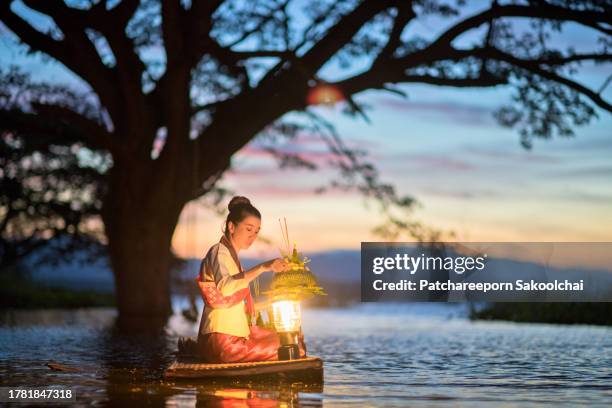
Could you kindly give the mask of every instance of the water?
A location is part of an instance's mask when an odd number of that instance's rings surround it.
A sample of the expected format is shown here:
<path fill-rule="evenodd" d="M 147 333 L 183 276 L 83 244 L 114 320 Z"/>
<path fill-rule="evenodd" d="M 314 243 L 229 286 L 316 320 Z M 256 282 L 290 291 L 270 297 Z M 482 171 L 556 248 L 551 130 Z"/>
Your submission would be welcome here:
<path fill-rule="evenodd" d="M 33 311 L 5 312 L 0 319 L 0 386 L 40 386 L 61 385 L 76 390 L 78 403 L 82 405 L 140 405 L 189 407 L 205 405 L 232 406 L 473 406 L 577 405 L 612 406 L 612 327 L 572 326 L 486 322 L 472 322 L 464 318 L 461 306 L 438 304 L 392 305 L 370 304 L 347 309 L 304 310 L 303 325 L 310 354 L 322 357 L 325 362 L 325 382 L 323 388 L 296 383 L 265 384 L 259 383 L 216 384 L 192 382 L 186 383 L 161 380 L 162 369 L 172 360 L 177 336 L 195 334 L 196 326 L 177 315 L 172 317 L 163 333 L 124 334 L 113 329 L 115 311 L 104 309 L 69 311 Z M 81 373 L 51 371 L 45 364 L 51 360 L 84 368 Z"/>

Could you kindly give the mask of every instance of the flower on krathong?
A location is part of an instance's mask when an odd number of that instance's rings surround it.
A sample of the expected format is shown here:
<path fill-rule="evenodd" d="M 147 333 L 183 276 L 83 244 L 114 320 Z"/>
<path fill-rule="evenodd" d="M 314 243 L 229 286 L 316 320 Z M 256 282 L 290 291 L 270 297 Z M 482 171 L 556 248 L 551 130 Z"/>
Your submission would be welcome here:
<path fill-rule="evenodd" d="M 310 269 L 306 265 L 311 260 L 298 253 L 296 244 L 294 243 L 293 250 L 289 252 L 289 239 L 285 220 L 285 228 L 283 235 L 287 248 L 287 252 L 280 251 L 290 267 L 287 271 L 274 274 L 270 287 L 270 290 L 266 292 L 272 301 L 281 299 L 302 301 L 315 295 L 327 295 L 319 284 L 317 279 Z M 281 231 L 283 227 L 281 223 Z"/>

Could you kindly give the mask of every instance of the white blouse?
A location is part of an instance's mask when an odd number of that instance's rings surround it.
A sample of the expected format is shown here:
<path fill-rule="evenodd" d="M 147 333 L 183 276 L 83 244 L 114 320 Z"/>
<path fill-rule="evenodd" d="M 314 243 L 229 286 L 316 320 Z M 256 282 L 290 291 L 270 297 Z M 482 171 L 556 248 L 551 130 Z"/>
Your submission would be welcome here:
<path fill-rule="evenodd" d="M 200 272 L 202 280 L 207 281 L 214 281 L 217 287 L 224 297 L 231 295 L 237 291 L 248 287 L 249 283 L 241 274 L 239 278 L 234 276 L 241 273 L 240 269 L 232 257 L 230 250 L 223 243 L 218 243 L 211 248 L 202 262 Z M 225 308 L 212 308 L 205 305 L 200 324 L 199 333 L 202 335 L 215 332 L 227 334 L 240 337 L 248 337 L 250 333 L 244 302 L 240 302 L 233 306 Z"/>

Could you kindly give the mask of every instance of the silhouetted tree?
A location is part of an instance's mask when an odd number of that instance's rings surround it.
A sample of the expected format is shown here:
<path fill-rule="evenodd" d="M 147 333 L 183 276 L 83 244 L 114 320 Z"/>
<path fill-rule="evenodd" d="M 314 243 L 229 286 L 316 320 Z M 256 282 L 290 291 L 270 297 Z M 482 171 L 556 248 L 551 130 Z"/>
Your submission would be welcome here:
<path fill-rule="evenodd" d="M 412 200 L 397 196 L 392 187 L 379 182 L 373 165 L 364 162 L 358 153 L 345 147 L 331 125 L 307 108 L 309 104 L 335 100 L 341 93 L 348 114 L 365 116 L 364 109 L 353 95 L 372 89 L 401 93 L 393 84 L 421 83 L 455 87 L 513 87 L 514 99 L 495 114 L 501 124 L 517 128 L 526 147 L 533 137 L 568 136 L 573 126 L 587 124 L 596 114 L 595 106 L 611 112 L 600 91 L 592 90 L 571 78 L 577 66 L 586 61 L 610 62 L 611 7 L 609 1 L 495 1 L 466 17 L 464 1 L 448 2 L 433 0 L 316 0 L 300 3 L 291 0 L 163 1 L 142 0 L 98 1 L 22 0 L 27 7 L 49 17 L 54 24 L 46 33 L 32 27 L 20 2 L 3 0 L 0 5 L 0 21 L 33 52 L 40 52 L 60 62 L 90 86 L 86 95 L 48 83 L 38 83 L 4 66 L 1 95 L 3 144 L 2 189 L 2 235 L 20 231 L 20 239 L 35 236 L 39 227 L 30 227 L 27 218 L 48 232 L 36 238 L 48 238 L 59 232 L 77 235 L 100 213 L 116 283 L 119 310 L 122 316 L 165 316 L 170 310 L 168 266 L 170 242 L 180 213 L 186 202 L 211 192 L 230 165 L 231 156 L 260 134 L 283 165 L 316 166 L 298 155 L 284 153 L 278 147 L 279 137 L 291 137 L 303 129 L 317 130 L 335 155 L 342 177 L 333 187 L 354 187 L 386 204 L 409 206 Z M 556 47 L 550 36 L 571 24 L 599 34 L 600 40 L 588 54 Z M 427 39 L 411 34 L 410 26 L 431 14 L 447 19 L 449 26 Z M 326 79 L 321 68 L 335 62 L 348 69 L 341 80 Z M 354 64 L 367 68 L 356 71 Z"/>

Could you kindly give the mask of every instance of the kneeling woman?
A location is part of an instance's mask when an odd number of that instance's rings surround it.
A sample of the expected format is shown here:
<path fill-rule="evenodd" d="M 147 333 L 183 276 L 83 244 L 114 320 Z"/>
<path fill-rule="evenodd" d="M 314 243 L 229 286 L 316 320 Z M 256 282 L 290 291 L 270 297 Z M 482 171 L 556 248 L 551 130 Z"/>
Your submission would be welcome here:
<path fill-rule="evenodd" d="M 219 242 L 210 248 L 201 265 L 198 281 L 205 303 L 198 336 L 198 351 L 201 358 L 212 363 L 229 363 L 276 360 L 279 341 L 277 332 L 250 325 L 248 319 L 254 317 L 254 308 L 249 286 L 251 281 L 266 271 L 281 272 L 287 270 L 287 264 L 281 257 L 255 266 L 247 271 L 243 271 L 237 254 L 240 250 L 249 248 L 257 237 L 261 223 L 261 213 L 244 197 L 233 197 L 228 206 L 229 212 L 226 221 L 224 234 Z M 300 355 L 305 357 L 305 348 L 300 340 Z"/>

